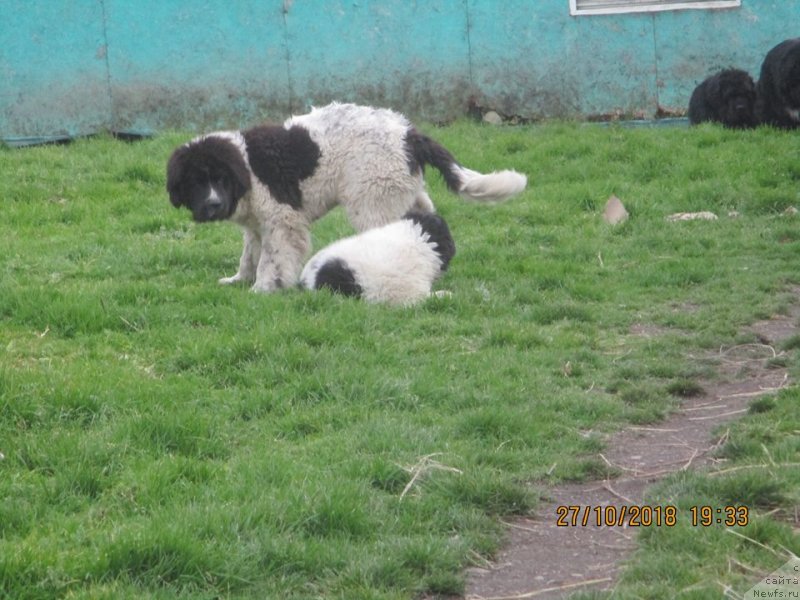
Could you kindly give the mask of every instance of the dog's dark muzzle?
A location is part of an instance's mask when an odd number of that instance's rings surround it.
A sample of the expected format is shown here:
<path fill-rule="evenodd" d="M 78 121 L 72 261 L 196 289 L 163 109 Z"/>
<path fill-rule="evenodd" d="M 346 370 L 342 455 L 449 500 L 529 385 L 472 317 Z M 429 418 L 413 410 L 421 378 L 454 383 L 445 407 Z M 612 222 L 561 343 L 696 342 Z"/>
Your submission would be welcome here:
<path fill-rule="evenodd" d="M 220 217 L 224 210 L 224 204 L 221 199 L 217 198 L 209 199 L 206 203 L 206 212 L 209 219 L 214 219 Z"/>
<path fill-rule="evenodd" d="M 200 222 L 226 219 L 229 215 L 229 204 L 223 194 L 218 193 L 216 189 L 212 187 L 209 195 L 203 202 L 193 206 L 193 216 L 194 220 Z"/>
<path fill-rule="evenodd" d="M 196 207 L 192 211 L 193 219 L 198 222 L 204 222 L 216 220 L 221 220 L 227 218 L 227 208 L 225 203 L 220 199 L 209 199 L 201 205 Z"/>

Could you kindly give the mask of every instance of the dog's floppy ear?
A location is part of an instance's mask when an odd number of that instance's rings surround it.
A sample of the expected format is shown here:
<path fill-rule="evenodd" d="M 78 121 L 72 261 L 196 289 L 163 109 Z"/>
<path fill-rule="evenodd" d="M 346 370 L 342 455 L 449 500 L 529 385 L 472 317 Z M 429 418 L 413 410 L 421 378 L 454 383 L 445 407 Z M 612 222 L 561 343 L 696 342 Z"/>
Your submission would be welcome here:
<path fill-rule="evenodd" d="M 180 207 L 182 204 L 181 196 L 182 182 L 184 176 L 188 149 L 186 146 L 181 146 L 172 153 L 167 165 L 167 181 L 166 185 L 170 198 L 171 203 L 176 207 Z"/>
<path fill-rule="evenodd" d="M 250 170 L 247 163 L 240 150 L 228 139 L 217 136 L 209 136 L 194 146 L 192 161 L 203 165 L 213 173 L 225 172 L 232 197 L 237 201 L 251 189 Z"/>
<path fill-rule="evenodd" d="M 230 156 L 226 163 L 232 177 L 233 190 L 232 191 L 233 197 L 237 200 L 246 194 L 251 188 L 250 171 L 246 163 L 237 151 L 234 155 Z"/>

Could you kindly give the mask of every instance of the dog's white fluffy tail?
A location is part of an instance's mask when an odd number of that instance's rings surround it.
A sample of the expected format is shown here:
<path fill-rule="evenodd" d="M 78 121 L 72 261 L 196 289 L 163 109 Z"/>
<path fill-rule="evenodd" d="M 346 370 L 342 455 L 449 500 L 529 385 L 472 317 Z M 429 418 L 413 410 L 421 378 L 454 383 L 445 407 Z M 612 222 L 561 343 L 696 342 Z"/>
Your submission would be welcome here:
<path fill-rule="evenodd" d="M 512 170 L 506 170 L 483 174 L 460 165 L 448 150 L 430 138 L 411 128 L 406 134 L 406 149 L 412 171 L 422 170 L 425 164 L 430 164 L 440 171 L 449 189 L 466 199 L 488 202 L 500 202 L 523 191 L 527 184 L 527 176 Z"/>
<path fill-rule="evenodd" d="M 512 170 L 505 170 L 484 174 L 466 168 L 454 163 L 451 168 L 460 183 L 457 193 L 465 199 L 487 202 L 501 202 L 523 191 L 528 183 L 525 175 Z"/>

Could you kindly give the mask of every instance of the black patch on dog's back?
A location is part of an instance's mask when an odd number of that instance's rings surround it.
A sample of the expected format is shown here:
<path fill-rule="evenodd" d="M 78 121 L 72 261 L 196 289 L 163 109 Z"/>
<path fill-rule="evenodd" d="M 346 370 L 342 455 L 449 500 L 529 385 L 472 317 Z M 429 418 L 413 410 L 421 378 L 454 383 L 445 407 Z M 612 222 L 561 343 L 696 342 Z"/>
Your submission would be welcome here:
<path fill-rule="evenodd" d="M 314 284 L 314 289 L 328 288 L 332 291 L 348 296 L 360 297 L 364 291 L 356 281 L 354 273 L 346 264 L 343 260 L 337 258 L 330 260 L 323 264 L 317 272 Z"/>
<path fill-rule="evenodd" d="M 403 218 L 410 220 L 420 225 L 423 232 L 429 236 L 428 241 L 435 244 L 434 250 L 439 256 L 441 263 L 441 271 L 447 270 L 449 263 L 456 253 L 455 243 L 445 220 L 437 214 L 412 211 L 406 214 Z"/>
<path fill-rule="evenodd" d="M 246 142 L 250 166 L 257 177 L 268 187 L 270 192 L 277 202 L 287 204 L 296 210 L 302 207 L 302 196 L 299 183 L 313 174 L 318 164 L 321 153 L 319 146 L 313 141 L 305 128 L 296 126 L 287 129 L 281 126 L 259 126 L 242 132 Z"/>
<path fill-rule="evenodd" d="M 451 167 L 458 164 L 450 152 L 431 138 L 419 132 L 412 127 L 407 132 L 404 142 L 409 170 L 412 175 L 424 172 L 424 166 L 428 163 L 441 172 L 446 184 L 450 190 L 457 193 L 461 186 L 461 182 L 457 175 L 452 171 Z"/>

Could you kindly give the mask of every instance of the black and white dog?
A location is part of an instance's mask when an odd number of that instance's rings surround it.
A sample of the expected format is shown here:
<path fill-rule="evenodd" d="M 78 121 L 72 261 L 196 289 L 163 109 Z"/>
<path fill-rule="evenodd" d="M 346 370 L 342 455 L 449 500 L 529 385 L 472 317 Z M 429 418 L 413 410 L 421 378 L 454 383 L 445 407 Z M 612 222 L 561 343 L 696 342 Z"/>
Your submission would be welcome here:
<path fill-rule="evenodd" d="M 411 210 L 433 214 L 434 206 L 426 191 L 422 172 L 426 164 L 440 170 L 449 189 L 465 198 L 497 203 L 524 190 L 527 181 L 524 175 L 508 170 L 484 174 L 462 167 L 444 147 L 416 130 L 404 116 L 387 109 L 335 103 L 289 119 L 281 126 L 260 126 L 242 131 L 216 132 L 196 138 L 174 150 L 167 164 L 167 188 L 174 207 L 187 206 L 197 222 L 230 219 L 244 229 L 244 247 L 236 275 L 221 279 L 220 283 L 253 282 L 252 290 L 266 292 L 294 285 L 310 248 L 309 224 L 341 204 L 354 227 L 360 232 L 395 221 Z"/>
<path fill-rule="evenodd" d="M 768 52 L 762 64 L 760 76 L 757 86 L 758 97 L 756 107 L 756 115 L 761 123 L 787 129 L 800 128 L 800 37 L 783 41 Z"/>
<path fill-rule="evenodd" d="M 326 288 L 345 295 L 360 297 L 369 302 L 383 302 L 396 305 L 410 306 L 430 296 L 432 284 L 447 268 L 455 253 L 455 244 L 445 220 L 437 214 L 411 211 L 399 220 L 377 228 L 370 229 L 353 236 L 341 239 L 327 246 L 315 254 L 304 267 L 300 277 L 300 286 L 309 289 Z"/>
<path fill-rule="evenodd" d="M 690 123 L 694 125 L 704 122 L 717 122 L 729 128 L 751 128 L 757 125 L 754 109 L 756 98 L 756 88 L 752 77 L 745 71 L 738 69 L 725 69 L 707 78 L 694 89 L 690 99 L 688 113 Z"/>

